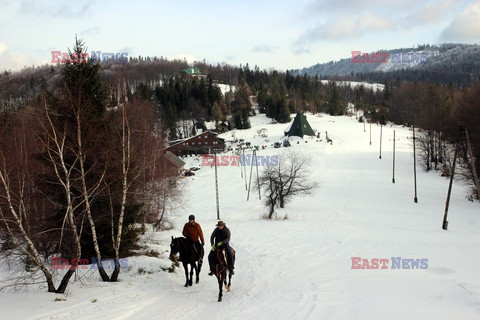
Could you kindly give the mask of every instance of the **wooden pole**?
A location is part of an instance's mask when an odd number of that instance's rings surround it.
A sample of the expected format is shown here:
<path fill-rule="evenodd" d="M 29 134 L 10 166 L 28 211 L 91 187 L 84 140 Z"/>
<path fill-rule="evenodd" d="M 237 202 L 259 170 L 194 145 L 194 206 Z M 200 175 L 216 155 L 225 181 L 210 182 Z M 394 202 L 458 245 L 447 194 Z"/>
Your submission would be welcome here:
<path fill-rule="evenodd" d="M 239 159 L 238 164 L 241 170 L 240 169 L 241 173 L 241 177 L 243 180 L 243 173 L 242 162 L 242 158 L 240 152 L 238 152 Z"/>
<path fill-rule="evenodd" d="M 379 159 L 381 159 L 382 143 L 382 132 L 383 132 L 382 128 L 383 128 L 382 124 L 380 124 L 381 128 L 380 137 L 380 148 Z"/>
<path fill-rule="evenodd" d="M 443 229 L 446 230 L 448 229 L 448 223 L 447 218 L 451 193 L 454 176 L 454 175 L 456 160 L 458 152 L 458 139 L 456 143 L 454 157 L 452 166 L 450 179 L 449 186 L 448 190 L 444 216 L 442 226 Z"/>
<path fill-rule="evenodd" d="M 477 199 L 480 199 L 480 188 L 475 162 L 476 160 L 473 154 L 471 146 L 467 129 L 465 127 L 465 131 L 467 146 L 470 157 L 470 167 L 473 175 L 474 181 L 477 197 Z"/>
<path fill-rule="evenodd" d="M 245 183 L 245 187 L 247 191 L 247 181 L 246 172 L 246 168 L 245 153 L 243 148 L 242 147 L 243 159 L 243 163 L 242 161 L 244 173 Z"/>
<path fill-rule="evenodd" d="M 395 134 L 395 130 L 394 130 L 393 147 L 393 170 L 392 183 L 395 183 L 395 145 L 396 141 Z"/>
<path fill-rule="evenodd" d="M 214 156 L 215 172 L 215 178 L 216 196 L 216 204 L 217 216 L 217 220 L 220 220 L 219 202 L 218 184 L 217 167 L 217 157 L 216 152 L 214 152 Z"/>
<path fill-rule="evenodd" d="M 249 182 L 248 186 L 247 201 L 249 201 L 249 197 L 251 184 L 252 177 L 253 165 L 254 158 L 256 162 L 256 150 L 253 150 L 252 159 L 250 164 L 251 168 Z"/>
<path fill-rule="evenodd" d="M 259 200 L 261 200 L 261 196 L 260 183 L 259 174 L 258 165 L 258 161 L 256 161 L 256 165 L 257 177 L 257 186 L 259 194 Z M 257 159 L 256 155 L 256 151 L 255 154 L 255 156 Z"/>
<path fill-rule="evenodd" d="M 371 121 L 370 124 L 370 146 L 372 144 L 371 139 Z"/>
<path fill-rule="evenodd" d="M 414 191 L 415 193 L 414 198 L 414 202 L 417 203 L 418 203 L 417 191 L 417 187 L 416 168 L 416 149 L 415 145 L 416 143 L 415 130 L 415 126 L 413 126 L 413 147 L 414 165 Z"/>

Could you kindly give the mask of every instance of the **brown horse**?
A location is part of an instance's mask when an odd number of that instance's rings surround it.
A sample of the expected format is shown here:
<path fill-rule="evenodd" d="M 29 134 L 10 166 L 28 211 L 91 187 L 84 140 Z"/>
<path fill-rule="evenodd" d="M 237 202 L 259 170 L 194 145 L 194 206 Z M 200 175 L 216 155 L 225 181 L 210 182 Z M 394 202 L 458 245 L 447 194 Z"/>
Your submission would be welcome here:
<path fill-rule="evenodd" d="M 227 292 L 231 292 L 231 279 L 232 275 L 228 267 L 227 260 L 223 248 L 217 248 L 215 254 L 215 264 L 210 266 L 211 271 L 215 274 L 218 281 L 219 286 L 219 290 L 218 301 L 220 302 L 222 301 L 223 285 L 225 285 Z M 232 253 L 232 258 L 235 259 L 235 250 L 231 247 Z M 227 282 L 227 271 L 228 273 L 228 285 Z"/>

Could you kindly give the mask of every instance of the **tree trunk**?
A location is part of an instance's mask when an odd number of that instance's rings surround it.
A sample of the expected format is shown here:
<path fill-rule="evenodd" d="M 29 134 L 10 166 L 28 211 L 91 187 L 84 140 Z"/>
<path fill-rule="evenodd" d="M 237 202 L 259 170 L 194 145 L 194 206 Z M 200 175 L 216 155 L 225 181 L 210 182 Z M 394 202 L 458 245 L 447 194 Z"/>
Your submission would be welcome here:
<path fill-rule="evenodd" d="M 273 215 L 275 211 L 274 212 L 275 208 L 275 202 L 271 201 L 270 202 L 270 209 L 268 217 L 268 219 L 272 219 Z"/>
<path fill-rule="evenodd" d="M 114 260 L 114 265 L 115 267 L 110 279 L 110 282 L 116 282 L 118 281 L 118 277 L 120 270 L 119 260 L 120 259 L 116 258 Z"/>
<path fill-rule="evenodd" d="M 55 292 L 58 293 L 64 293 L 68 285 L 70 279 L 74 272 L 74 269 L 69 269 L 62 279 L 62 280 L 59 286 Z"/>
<path fill-rule="evenodd" d="M 48 287 L 48 292 L 50 292 L 54 293 L 56 291 L 53 281 L 52 275 L 50 274 L 44 273 L 45 275 Z"/>

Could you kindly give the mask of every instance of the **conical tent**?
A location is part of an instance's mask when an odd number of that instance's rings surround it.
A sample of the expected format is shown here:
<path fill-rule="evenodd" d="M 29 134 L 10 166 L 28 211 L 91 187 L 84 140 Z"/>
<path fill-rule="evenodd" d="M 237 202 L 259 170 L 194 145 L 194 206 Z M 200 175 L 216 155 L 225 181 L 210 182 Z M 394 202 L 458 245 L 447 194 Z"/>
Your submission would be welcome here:
<path fill-rule="evenodd" d="M 308 122 L 305 115 L 303 114 L 304 113 L 298 112 L 290 127 L 285 130 L 285 136 L 298 136 L 303 138 L 304 134 L 305 135 L 315 136 L 315 134 Z"/>

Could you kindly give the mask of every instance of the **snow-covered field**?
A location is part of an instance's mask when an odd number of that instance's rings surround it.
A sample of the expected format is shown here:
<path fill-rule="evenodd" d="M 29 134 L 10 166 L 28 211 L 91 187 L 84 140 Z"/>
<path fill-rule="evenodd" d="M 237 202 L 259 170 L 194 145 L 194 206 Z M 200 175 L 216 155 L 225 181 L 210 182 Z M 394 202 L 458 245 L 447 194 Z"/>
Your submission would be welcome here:
<path fill-rule="evenodd" d="M 177 319 L 474 319 L 480 319 L 480 254 L 480 205 L 466 200 L 466 186 L 454 183 L 449 215 L 449 231 L 441 230 L 448 180 L 435 172 L 426 173 L 418 166 L 418 203 L 414 203 L 412 147 L 408 128 L 387 126 L 383 128 L 382 159 L 379 159 L 380 126 L 372 125 L 372 145 L 369 144 L 369 126 L 365 128 L 353 118 L 307 115 L 312 128 L 321 132 L 321 143 L 316 139 L 294 140 L 291 148 L 311 157 L 311 177 L 320 184 L 313 196 L 296 198 L 277 214 L 285 219 L 267 221 L 260 218 L 267 210 L 253 190 L 249 202 L 239 167 L 219 167 L 220 215 L 232 232 L 231 242 L 237 253 L 236 273 L 232 279 L 232 293 L 224 292 L 223 302 L 217 303 L 217 279 L 207 276 L 208 267 L 203 268 L 199 284 L 184 289 L 184 276 L 182 268 L 173 273 L 161 271 L 171 264 L 167 261 L 170 236 L 181 236 L 181 227 L 189 214 L 195 214 L 208 239 L 216 221 L 214 171 L 212 167 L 203 167 L 195 175 L 184 180 L 188 200 L 182 211 L 174 213 L 175 230 L 147 234 L 143 241 L 162 253 L 161 257 L 133 257 L 128 260 L 129 270 L 121 272 L 119 283 L 99 283 L 96 271 L 90 270 L 69 287 L 65 301 L 54 302 L 56 295 L 37 290 L 18 293 L 0 293 L 0 318 L 5 319 Z M 258 155 L 281 155 L 282 150 L 271 147 L 274 141 L 281 141 L 285 124 L 270 124 L 270 120 L 261 114 L 251 118 L 252 130 L 235 131 L 235 136 L 259 145 L 268 145 L 268 149 L 257 151 Z M 352 257 L 389 259 L 388 269 L 352 269 Z M 407 259 L 428 259 L 428 269 L 392 269 L 392 256 Z M 396 183 L 392 183 L 392 141 L 394 128 L 397 134 Z M 187 167 L 201 164 L 200 158 L 187 158 Z M 257 131 L 260 127 L 268 130 L 268 138 L 257 137 Z M 333 141 L 332 145 L 325 143 L 325 130 Z M 223 135 L 228 140 L 232 139 L 230 132 Z"/>
<path fill-rule="evenodd" d="M 353 81 L 335 81 L 336 85 L 339 86 L 349 86 L 353 88 L 360 87 L 358 86 L 363 86 L 368 90 L 373 89 L 373 91 L 383 91 L 385 86 L 384 84 L 376 83 L 361 82 Z M 330 80 L 321 80 L 322 84 L 328 84 Z"/>

